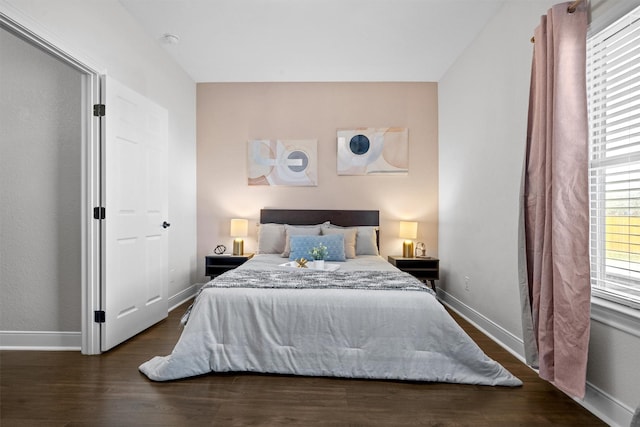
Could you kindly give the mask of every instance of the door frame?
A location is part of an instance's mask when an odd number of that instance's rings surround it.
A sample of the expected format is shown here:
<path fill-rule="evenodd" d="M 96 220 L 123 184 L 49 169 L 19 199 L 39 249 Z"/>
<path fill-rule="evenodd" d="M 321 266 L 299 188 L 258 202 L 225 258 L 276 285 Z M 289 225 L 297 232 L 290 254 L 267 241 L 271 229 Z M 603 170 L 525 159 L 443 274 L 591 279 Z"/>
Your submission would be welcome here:
<path fill-rule="evenodd" d="M 83 74 L 82 80 L 81 159 L 82 182 L 81 207 L 81 327 L 81 353 L 86 354 L 100 354 L 100 324 L 95 322 L 94 312 L 101 309 L 102 251 L 102 236 L 103 221 L 93 220 L 93 207 L 101 206 L 102 188 L 102 148 L 101 141 L 102 137 L 101 120 L 93 116 L 93 105 L 101 103 L 101 74 L 97 67 L 71 53 L 71 49 L 66 49 L 61 41 L 56 39 L 37 23 L 4 1 L 0 1 L 0 27 L 30 43 L 34 46 L 55 57 Z"/>

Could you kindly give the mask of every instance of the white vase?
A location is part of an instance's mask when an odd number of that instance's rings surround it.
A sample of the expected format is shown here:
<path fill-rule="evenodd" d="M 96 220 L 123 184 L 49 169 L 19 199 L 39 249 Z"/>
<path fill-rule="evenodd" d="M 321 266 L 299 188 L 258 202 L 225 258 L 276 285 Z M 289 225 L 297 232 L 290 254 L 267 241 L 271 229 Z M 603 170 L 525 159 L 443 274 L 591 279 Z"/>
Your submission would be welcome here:
<path fill-rule="evenodd" d="M 323 260 L 315 260 L 314 263 L 314 269 L 320 270 L 324 270 L 325 266 L 325 261 Z"/>

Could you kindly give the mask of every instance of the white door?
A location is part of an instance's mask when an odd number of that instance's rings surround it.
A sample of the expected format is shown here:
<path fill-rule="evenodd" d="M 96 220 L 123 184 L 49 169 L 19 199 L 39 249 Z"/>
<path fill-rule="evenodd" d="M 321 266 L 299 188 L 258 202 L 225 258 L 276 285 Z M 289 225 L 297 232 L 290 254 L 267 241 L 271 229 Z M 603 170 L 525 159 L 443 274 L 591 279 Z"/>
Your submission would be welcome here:
<path fill-rule="evenodd" d="M 105 318 L 101 326 L 101 350 L 105 351 L 117 345 L 166 317 L 168 313 L 168 206 L 167 157 L 168 125 L 168 111 L 111 78 L 105 77 L 103 81 L 103 99 L 106 111 L 103 119 L 103 196 L 102 205 L 105 209 L 103 235 L 102 306 Z"/>

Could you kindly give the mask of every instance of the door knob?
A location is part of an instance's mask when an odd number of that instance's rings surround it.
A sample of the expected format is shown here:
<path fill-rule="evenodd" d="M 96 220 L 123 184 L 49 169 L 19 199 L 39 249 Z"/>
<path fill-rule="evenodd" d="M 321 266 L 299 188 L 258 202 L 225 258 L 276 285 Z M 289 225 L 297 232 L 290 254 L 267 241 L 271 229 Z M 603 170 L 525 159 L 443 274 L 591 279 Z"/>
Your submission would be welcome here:
<path fill-rule="evenodd" d="M 162 226 L 165 229 L 169 227 L 170 227 L 171 224 L 165 221 L 163 221 Z"/>

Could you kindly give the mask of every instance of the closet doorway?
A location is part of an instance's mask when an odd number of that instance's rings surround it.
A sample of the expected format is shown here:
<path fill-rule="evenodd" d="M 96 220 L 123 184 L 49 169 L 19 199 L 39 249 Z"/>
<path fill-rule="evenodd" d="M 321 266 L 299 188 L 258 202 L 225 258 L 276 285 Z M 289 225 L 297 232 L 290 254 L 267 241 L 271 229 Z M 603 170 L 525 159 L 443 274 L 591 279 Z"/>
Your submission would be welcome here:
<path fill-rule="evenodd" d="M 168 122 L 166 110 L 85 65 L 28 29 L 0 14 L 0 90 L 2 94 L 0 108 L 0 200 L 1 204 L 0 287 L 3 296 L 0 311 L 0 332 L 4 347 L 13 347 L 9 341 L 21 334 L 27 348 L 80 348 L 84 354 L 100 354 L 167 316 L 167 252 L 168 230 L 166 173 Z M 112 114 L 105 117 L 102 99 L 111 100 Z"/>
<path fill-rule="evenodd" d="M 92 75 L 24 37 L 21 30 L 0 21 L 0 204 L 1 213 L 0 264 L 2 304 L 0 312 L 0 331 L 20 331 L 26 346 L 33 344 L 47 348 L 81 347 L 84 241 L 83 225 L 86 221 L 83 202 L 86 149 L 91 143 L 83 111 Z"/>

